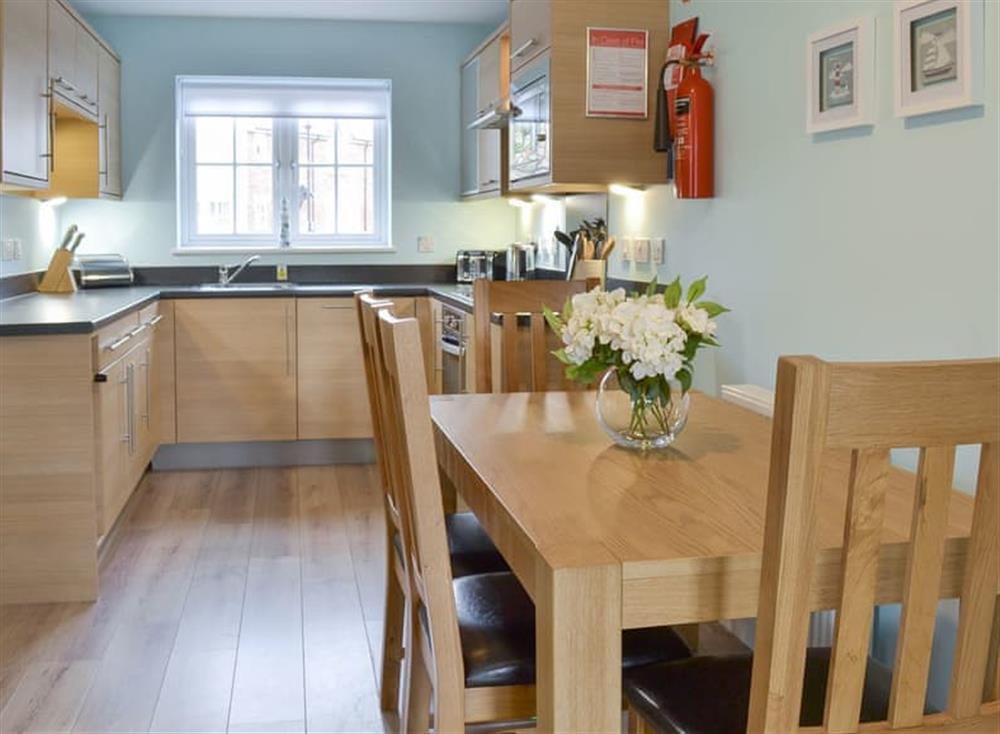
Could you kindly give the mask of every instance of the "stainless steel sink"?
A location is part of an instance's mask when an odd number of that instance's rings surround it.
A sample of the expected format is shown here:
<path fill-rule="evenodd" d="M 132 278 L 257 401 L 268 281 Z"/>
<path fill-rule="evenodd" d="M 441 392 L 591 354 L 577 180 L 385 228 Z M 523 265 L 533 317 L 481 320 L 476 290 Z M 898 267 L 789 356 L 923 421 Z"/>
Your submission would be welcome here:
<path fill-rule="evenodd" d="M 198 286 L 200 290 L 211 291 L 229 292 L 238 291 L 254 291 L 258 292 L 279 291 L 290 290 L 295 284 L 284 282 L 286 283 L 230 283 L 226 284 L 214 283 L 210 283 L 202 284 Z"/>

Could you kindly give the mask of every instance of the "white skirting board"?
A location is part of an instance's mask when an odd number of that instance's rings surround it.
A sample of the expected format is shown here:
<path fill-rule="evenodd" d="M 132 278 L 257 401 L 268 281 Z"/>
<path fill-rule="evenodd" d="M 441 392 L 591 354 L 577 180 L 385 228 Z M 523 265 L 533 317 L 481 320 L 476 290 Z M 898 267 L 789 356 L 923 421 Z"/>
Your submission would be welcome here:
<path fill-rule="evenodd" d="M 774 392 L 763 387 L 750 384 L 722 385 L 719 396 L 724 400 L 765 416 L 772 417 L 774 406 Z M 824 647 L 832 645 L 835 625 L 835 611 L 816 612 L 811 615 L 808 642 L 809 646 Z M 727 620 L 721 623 L 746 645 L 752 649 L 755 631 L 755 620 L 751 619 Z"/>

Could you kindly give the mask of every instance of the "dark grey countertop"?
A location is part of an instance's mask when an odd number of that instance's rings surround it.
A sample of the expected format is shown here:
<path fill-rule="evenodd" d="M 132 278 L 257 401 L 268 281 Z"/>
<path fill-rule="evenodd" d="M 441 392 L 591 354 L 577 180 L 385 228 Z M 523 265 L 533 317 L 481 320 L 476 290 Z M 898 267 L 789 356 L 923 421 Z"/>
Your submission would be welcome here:
<path fill-rule="evenodd" d="M 86 290 L 71 294 L 49 294 L 31 293 L 0 300 L 0 336 L 90 333 L 113 321 L 158 299 L 199 298 L 348 296 L 360 289 L 372 288 L 378 296 L 432 296 L 467 311 L 472 311 L 471 288 L 453 284 L 341 284 L 331 285 L 313 284 L 305 285 L 291 284 L 276 287 L 272 284 L 261 284 L 256 288 L 250 283 L 228 289 L 206 286 L 137 286 Z"/>

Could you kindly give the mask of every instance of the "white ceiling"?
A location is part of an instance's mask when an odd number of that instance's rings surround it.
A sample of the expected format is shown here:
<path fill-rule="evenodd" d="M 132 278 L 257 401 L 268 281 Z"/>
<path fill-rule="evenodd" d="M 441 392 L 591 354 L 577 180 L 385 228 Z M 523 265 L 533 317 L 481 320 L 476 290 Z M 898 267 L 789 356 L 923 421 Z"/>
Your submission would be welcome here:
<path fill-rule="evenodd" d="M 113 15 L 273 18 L 321 19 L 453 23 L 500 23 L 506 15 L 507 0 L 70 0 L 82 14 Z"/>

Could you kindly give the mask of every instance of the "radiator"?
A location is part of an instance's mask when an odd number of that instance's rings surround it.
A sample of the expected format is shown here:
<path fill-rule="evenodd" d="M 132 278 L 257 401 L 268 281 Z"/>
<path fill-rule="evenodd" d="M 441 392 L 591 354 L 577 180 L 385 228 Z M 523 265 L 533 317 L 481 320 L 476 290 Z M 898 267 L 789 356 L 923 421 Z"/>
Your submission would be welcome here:
<path fill-rule="evenodd" d="M 747 384 L 738 384 L 734 385 L 721 385 L 721 399 L 772 418 L 774 403 L 774 392 L 763 387 Z M 812 612 L 810 622 L 808 644 L 814 647 L 827 647 L 832 645 L 835 625 L 835 611 Z M 755 625 L 755 619 L 723 620 L 722 625 L 749 647 L 753 648 Z"/>

